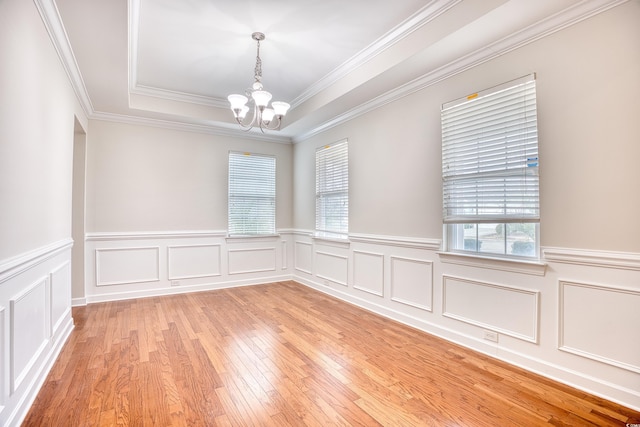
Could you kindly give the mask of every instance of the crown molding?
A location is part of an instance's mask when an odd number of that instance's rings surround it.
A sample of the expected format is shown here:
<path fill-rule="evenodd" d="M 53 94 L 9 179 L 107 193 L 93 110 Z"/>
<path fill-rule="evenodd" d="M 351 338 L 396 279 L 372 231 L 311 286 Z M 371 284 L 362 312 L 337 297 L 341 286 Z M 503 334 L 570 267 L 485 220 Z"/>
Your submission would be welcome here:
<path fill-rule="evenodd" d="M 333 84 L 344 77 L 355 69 L 361 66 L 411 34 L 436 18 L 462 1 L 463 0 L 434 0 L 394 28 L 333 70 L 308 88 L 291 102 L 292 110 L 314 96 L 326 89 Z"/>
<path fill-rule="evenodd" d="M 88 116 L 94 112 L 94 110 L 83 79 L 78 66 L 65 29 L 63 24 L 57 7 L 54 0 L 34 0 L 35 5 L 40 15 L 46 29 L 60 59 L 64 69 L 69 78 L 74 91 L 84 113 Z"/>
<path fill-rule="evenodd" d="M 89 116 L 89 119 L 109 122 L 148 126 L 173 130 L 199 133 L 237 138 L 250 139 L 267 142 L 286 144 L 291 144 L 292 140 L 288 137 L 264 133 L 252 132 L 248 132 L 234 128 L 230 125 L 226 127 L 222 125 L 209 125 L 189 123 L 128 115 L 103 112 L 95 112 Z"/>
<path fill-rule="evenodd" d="M 335 117 L 304 133 L 299 134 L 293 137 L 294 144 L 303 141 L 327 130 L 416 92 L 438 83 L 451 77 L 557 32 L 628 1 L 630 0 L 583 0 L 583 1 L 546 18 L 532 25 L 448 63 L 418 78 L 408 82 L 349 110 Z"/>
<path fill-rule="evenodd" d="M 229 104 L 227 100 L 182 92 L 163 89 L 142 85 L 135 83 L 134 87 L 130 87 L 129 93 L 138 95 L 147 96 L 175 101 L 190 103 L 219 108 L 227 110 L 229 109 Z"/>

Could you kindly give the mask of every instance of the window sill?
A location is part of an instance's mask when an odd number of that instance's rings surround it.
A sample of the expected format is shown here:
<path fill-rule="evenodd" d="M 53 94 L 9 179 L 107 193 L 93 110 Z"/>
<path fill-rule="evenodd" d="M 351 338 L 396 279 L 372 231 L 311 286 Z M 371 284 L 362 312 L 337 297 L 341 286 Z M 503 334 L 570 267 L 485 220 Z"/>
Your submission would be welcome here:
<path fill-rule="evenodd" d="M 471 254 L 451 252 L 437 252 L 442 262 L 445 263 L 469 266 L 473 267 L 498 270 L 540 276 L 545 276 L 547 264 L 538 260 L 501 258 Z"/>
<path fill-rule="evenodd" d="M 319 235 L 312 235 L 312 239 L 318 243 L 333 246 L 340 247 L 349 248 L 350 244 L 350 241 L 348 237 L 343 238 L 335 237 L 330 237 Z"/>
<path fill-rule="evenodd" d="M 227 242 L 234 243 L 238 242 L 261 241 L 269 241 L 276 240 L 280 238 L 280 234 L 271 234 L 249 235 L 227 235 L 225 239 Z"/>

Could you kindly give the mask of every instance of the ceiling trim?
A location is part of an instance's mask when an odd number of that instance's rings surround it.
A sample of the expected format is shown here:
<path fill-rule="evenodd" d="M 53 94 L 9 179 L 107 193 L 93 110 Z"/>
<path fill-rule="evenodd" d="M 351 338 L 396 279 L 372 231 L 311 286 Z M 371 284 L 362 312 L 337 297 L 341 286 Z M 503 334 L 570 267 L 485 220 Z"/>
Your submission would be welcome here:
<path fill-rule="evenodd" d="M 229 125 L 229 128 L 219 125 L 215 126 L 202 124 L 186 123 L 176 121 L 157 119 L 104 112 L 94 112 L 89 118 L 92 120 L 97 120 L 118 123 L 147 126 L 166 129 L 229 137 L 255 140 L 267 142 L 286 144 L 292 144 L 291 138 L 272 134 L 242 131 Z"/>
<path fill-rule="evenodd" d="M 621 4 L 625 3 L 630 0 L 583 0 L 583 1 L 563 10 L 532 25 L 451 62 L 422 76 L 372 99 L 337 116 L 304 133 L 296 135 L 292 138 L 294 143 L 298 143 L 401 98 L 431 86 L 467 70 L 573 25 Z"/>
<path fill-rule="evenodd" d="M 74 55 L 74 54 L 56 4 L 54 0 L 34 0 L 35 5 L 57 53 L 65 71 L 69 78 L 73 89 L 85 115 L 90 116 L 94 111 L 94 109 Z"/>
<path fill-rule="evenodd" d="M 226 99 L 205 96 L 184 92 L 168 90 L 150 86 L 142 85 L 138 83 L 138 44 L 140 13 L 140 0 L 128 0 L 128 86 L 129 94 L 134 94 L 148 96 L 173 101 L 192 103 L 226 109 L 229 105 Z"/>
<path fill-rule="evenodd" d="M 463 0 L 433 0 L 427 5 L 352 57 L 337 67 L 308 88 L 300 95 L 290 102 L 292 107 L 295 108 L 327 88 L 354 70 L 377 56 L 456 5 Z"/>
<path fill-rule="evenodd" d="M 303 93 L 290 102 L 292 110 L 327 88 L 351 72 L 433 20 L 463 0 L 433 0 L 417 12 L 339 66 L 305 90 Z M 201 104 L 223 108 L 228 108 L 228 103 L 226 99 L 202 96 L 188 93 L 166 90 L 138 84 L 137 56 L 139 15 L 140 11 L 140 0 L 128 0 L 129 6 L 129 20 L 128 24 L 129 42 L 129 93 L 151 96 L 163 99 Z"/>
<path fill-rule="evenodd" d="M 177 101 L 203 105 L 220 108 L 229 109 L 229 101 L 211 97 L 210 97 L 163 89 L 137 84 L 134 87 L 129 89 L 129 93 L 139 95 L 154 97 L 173 101 Z"/>

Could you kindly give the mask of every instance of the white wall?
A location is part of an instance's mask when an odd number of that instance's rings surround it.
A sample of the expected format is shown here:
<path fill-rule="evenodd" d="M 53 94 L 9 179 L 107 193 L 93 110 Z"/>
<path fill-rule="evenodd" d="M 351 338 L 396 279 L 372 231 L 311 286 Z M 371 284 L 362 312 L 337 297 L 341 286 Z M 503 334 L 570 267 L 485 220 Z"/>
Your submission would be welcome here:
<path fill-rule="evenodd" d="M 0 160 L 0 425 L 17 425 L 26 412 L 48 370 L 73 326 L 71 316 L 71 193 L 74 116 L 85 126 L 88 121 L 81 110 L 34 2 L 19 0 L 3 0 L 0 5 Z"/>
<path fill-rule="evenodd" d="M 87 225 L 85 295 L 74 299 L 74 304 L 125 298 L 209 289 L 290 278 L 290 231 L 292 224 L 292 146 L 288 144 L 234 138 L 155 127 L 91 120 L 87 143 Z M 256 239 L 227 239 L 228 155 L 230 150 L 274 155 L 276 159 L 276 226 L 279 236 Z"/>
<path fill-rule="evenodd" d="M 635 408 L 640 408 L 640 295 L 640 190 L 640 169 L 637 163 L 640 156 L 640 2 L 632 1 L 504 55 L 294 145 L 294 276 L 303 283 L 422 329 Z M 541 189 L 541 242 L 544 265 L 501 262 L 440 254 L 442 234 L 440 106 L 444 103 L 534 72 L 537 76 Z M 349 141 L 350 207 L 350 244 L 338 244 L 310 238 L 314 225 L 314 149 L 346 137 Z M 497 332 L 497 343 L 484 339 L 485 331 Z"/>

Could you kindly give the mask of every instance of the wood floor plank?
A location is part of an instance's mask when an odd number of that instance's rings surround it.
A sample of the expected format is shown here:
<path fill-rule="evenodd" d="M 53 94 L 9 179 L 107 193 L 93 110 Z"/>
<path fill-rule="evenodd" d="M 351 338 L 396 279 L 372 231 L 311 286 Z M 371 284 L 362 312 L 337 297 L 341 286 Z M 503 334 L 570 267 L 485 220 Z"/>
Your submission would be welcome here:
<path fill-rule="evenodd" d="M 394 322 L 291 281 L 190 294 L 103 303 L 73 308 L 75 327 L 24 421 L 23 426 L 234 426 L 469 426 L 618 426 L 640 422 L 640 413 Z"/>

